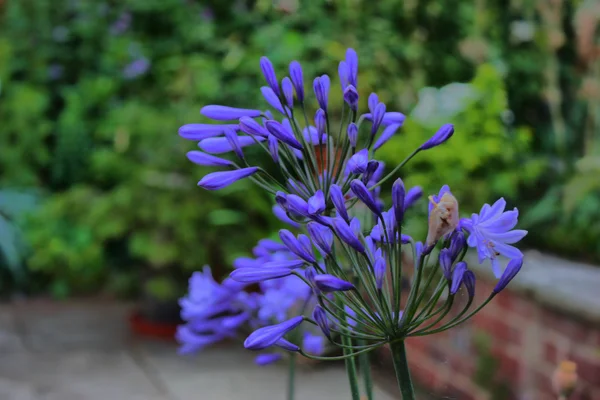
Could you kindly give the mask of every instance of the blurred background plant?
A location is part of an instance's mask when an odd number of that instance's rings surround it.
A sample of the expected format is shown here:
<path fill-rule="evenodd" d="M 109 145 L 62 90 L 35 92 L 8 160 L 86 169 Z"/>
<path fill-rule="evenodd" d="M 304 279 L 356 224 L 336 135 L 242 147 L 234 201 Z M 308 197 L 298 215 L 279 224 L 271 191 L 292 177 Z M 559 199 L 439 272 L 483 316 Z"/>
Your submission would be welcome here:
<path fill-rule="evenodd" d="M 3 290 L 43 291 L 57 296 L 104 291 L 128 295 L 151 291 L 159 299 L 180 297 L 190 272 L 209 262 L 217 274 L 237 256 L 278 225 L 271 216 L 270 201 L 244 181 L 216 194 L 197 189 L 192 182 L 207 172 L 187 161 L 184 154 L 195 147 L 176 135 L 177 128 L 185 123 L 204 122 L 197 110 L 207 103 L 235 104 L 241 107 L 264 104 L 256 85 L 261 80 L 258 57 L 268 55 L 281 75 L 292 58 L 304 61 L 306 78 L 325 72 L 336 77 L 337 63 L 347 47 L 355 47 L 361 58 L 359 92 L 376 91 L 389 108 L 410 116 L 401 132 L 377 155 L 388 163 L 411 150 L 442 123 L 450 120 L 457 125 L 455 138 L 432 158 L 423 157 L 406 172 L 407 185 L 421 184 L 430 189 L 449 182 L 465 211 L 501 195 L 530 213 L 523 220 L 532 231 L 530 245 L 580 258 L 600 260 L 600 227 L 590 222 L 600 220 L 600 188 L 597 184 L 600 83 L 598 32 L 598 2 L 591 0 L 536 0 L 419 1 L 299 0 L 196 1 L 192 0 L 52 1 L 25 0 L 0 4 L 0 122 L 0 197 L 2 266 Z M 11 193 L 35 193 L 35 200 L 17 200 L 18 213 L 3 209 Z"/>

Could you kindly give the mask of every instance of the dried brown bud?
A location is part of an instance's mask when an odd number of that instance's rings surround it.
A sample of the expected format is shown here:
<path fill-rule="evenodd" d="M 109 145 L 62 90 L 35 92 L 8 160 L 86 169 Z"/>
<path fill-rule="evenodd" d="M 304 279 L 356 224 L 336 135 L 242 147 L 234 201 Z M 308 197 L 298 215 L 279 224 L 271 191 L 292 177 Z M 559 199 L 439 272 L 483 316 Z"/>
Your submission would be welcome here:
<path fill-rule="evenodd" d="M 438 203 L 436 204 L 432 196 L 428 197 L 434 206 L 430 214 L 429 219 L 428 233 L 426 241 L 426 246 L 434 245 L 440 238 L 457 228 L 459 220 L 458 203 L 455 197 L 451 193 L 447 192 L 442 197 Z"/>

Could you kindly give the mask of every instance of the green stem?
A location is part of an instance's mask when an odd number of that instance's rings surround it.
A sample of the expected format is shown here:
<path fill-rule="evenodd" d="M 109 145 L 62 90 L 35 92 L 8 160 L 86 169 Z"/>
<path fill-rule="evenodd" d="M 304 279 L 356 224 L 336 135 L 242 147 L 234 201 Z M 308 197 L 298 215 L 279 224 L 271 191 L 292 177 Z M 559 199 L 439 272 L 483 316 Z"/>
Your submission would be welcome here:
<path fill-rule="evenodd" d="M 415 400 L 415 396 L 407 360 L 404 340 L 391 343 L 390 344 L 396 377 L 402 396 L 402 400 Z"/>
<path fill-rule="evenodd" d="M 294 400 L 295 390 L 295 375 L 296 357 L 296 353 L 290 353 L 288 375 L 287 400 Z"/>
<path fill-rule="evenodd" d="M 365 390 L 367 396 L 367 400 L 373 400 L 373 385 L 369 357 L 368 353 L 363 353 L 358 356 L 359 360 L 360 371 L 363 377 Z M 357 342 L 360 346 L 365 345 L 364 341 L 361 340 Z"/>
<path fill-rule="evenodd" d="M 360 400 L 360 394 L 358 385 L 357 370 L 356 371 L 355 357 L 350 357 L 345 359 L 346 370 L 348 377 L 350 385 L 352 400 Z M 342 342 L 346 345 L 351 345 L 351 339 L 346 337 L 342 334 Z M 349 348 L 344 348 L 344 355 L 353 352 Z"/>

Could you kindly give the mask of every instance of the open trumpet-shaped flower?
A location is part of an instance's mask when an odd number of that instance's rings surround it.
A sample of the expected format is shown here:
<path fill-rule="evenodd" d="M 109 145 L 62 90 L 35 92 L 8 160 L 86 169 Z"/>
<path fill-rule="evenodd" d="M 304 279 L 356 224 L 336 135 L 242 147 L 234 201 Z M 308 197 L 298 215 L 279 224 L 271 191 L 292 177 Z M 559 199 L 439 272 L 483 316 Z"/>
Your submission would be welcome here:
<path fill-rule="evenodd" d="M 473 214 L 471 218 L 461 220 L 461 226 L 470 233 L 467 240 L 467 244 L 471 247 L 476 247 L 480 263 L 487 259 L 491 259 L 492 269 L 498 279 L 502 273 L 501 266 L 498 257 L 504 256 L 510 259 L 519 259 L 523 257 L 522 251 L 511 245 L 518 242 L 527 234 L 527 230 L 512 229 L 517 225 L 519 212 L 516 208 L 510 211 L 505 211 L 506 201 L 502 198 L 495 202 L 492 206 L 485 204 L 482 208 L 479 214 Z"/>

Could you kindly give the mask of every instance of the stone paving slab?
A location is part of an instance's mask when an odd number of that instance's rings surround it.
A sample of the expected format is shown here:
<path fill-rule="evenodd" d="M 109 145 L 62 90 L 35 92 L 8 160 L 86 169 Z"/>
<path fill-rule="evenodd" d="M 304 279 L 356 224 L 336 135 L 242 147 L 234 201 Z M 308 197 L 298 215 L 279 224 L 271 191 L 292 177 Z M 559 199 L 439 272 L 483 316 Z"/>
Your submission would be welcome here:
<path fill-rule="evenodd" d="M 195 356 L 189 357 L 173 357 L 173 346 L 153 343 L 143 343 L 140 350 L 162 382 L 163 381 L 177 400 L 196 400 L 229 399 L 252 400 L 285 399 L 287 381 L 287 366 L 285 362 L 263 367 L 256 366 L 253 362 L 255 353 L 233 347 L 224 347 L 210 348 Z M 315 365 L 299 365 L 297 369 L 296 400 L 328 399 L 333 400 L 347 400 L 351 397 L 344 369 L 341 363 L 330 364 L 322 363 Z M 375 396 L 379 400 L 392 400 L 389 395 L 378 389 Z"/>
<path fill-rule="evenodd" d="M 254 354 L 238 346 L 227 345 L 211 348 L 196 356 L 184 357 L 178 355 L 176 343 L 143 341 L 130 335 L 127 318 L 131 305 L 121 303 L 84 301 L 63 303 L 43 301 L 27 301 L 9 305 L 0 305 L 0 400 L 270 400 L 285 399 L 287 370 L 285 363 L 264 367 L 253 365 Z M 350 395 L 342 363 L 311 366 L 301 365 L 298 369 L 296 400 L 313 399 L 348 400 Z M 390 396 L 378 389 L 376 400 L 391 400 Z"/>

